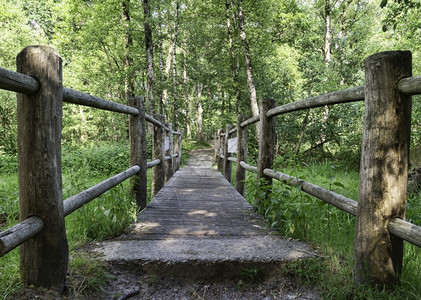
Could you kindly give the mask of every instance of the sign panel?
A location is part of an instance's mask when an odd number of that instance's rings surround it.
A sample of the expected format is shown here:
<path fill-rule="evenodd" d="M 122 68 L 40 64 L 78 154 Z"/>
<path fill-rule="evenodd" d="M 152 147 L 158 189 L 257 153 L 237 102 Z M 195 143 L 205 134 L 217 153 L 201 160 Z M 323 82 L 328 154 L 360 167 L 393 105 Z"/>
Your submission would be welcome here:
<path fill-rule="evenodd" d="M 228 140 L 228 152 L 231 153 L 237 153 L 237 138 L 232 138 Z"/>

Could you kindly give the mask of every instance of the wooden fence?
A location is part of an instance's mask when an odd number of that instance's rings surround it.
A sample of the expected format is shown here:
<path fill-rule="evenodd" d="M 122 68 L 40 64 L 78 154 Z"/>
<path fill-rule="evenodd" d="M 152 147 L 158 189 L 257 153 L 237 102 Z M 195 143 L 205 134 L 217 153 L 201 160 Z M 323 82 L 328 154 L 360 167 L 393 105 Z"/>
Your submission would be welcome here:
<path fill-rule="evenodd" d="M 365 60 L 365 86 L 358 87 L 309 98 L 277 107 L 272 99 L 261 100 L 260 115 L 249 119 L 239 116 L 236 128 L 229 125 L 224 129 L 219 130 L 215 138 L 215 157 L 220 171 L 224 173 L 227 180 L 231 182 L 232 161 L 236 163 L 236 189 L 244 196 L 244 181 L 247 171 L 257 173 L 257 178 L 265 178 L 265 184 L 272 184 L 273 178 L 293 186 L 301 186 L 301 190 L 322 200 L 356 217 L 356 228 L 354 244 L 354 278 L 357 283 L 369 282 L 375 285 L 394 285 L 402 269 L 403 249 L 403 239 L 421 248 L 421 227 L 405 221 L 406 197 L 408 170 L 412 95 L 421 94 L 421 77 L 412 77 L 412 59 L 410 51 L 395 51 L 375 54 Z M 356 101 L 365 101 L 364 131 L 363 135 L 358 202 L 303 180 L 272 170 L 275 142 L 275 116 L 299 110 Z M 259 144 L 258 167 L 247 165 L 247 126 L 260 121 L 261 133 Z M 232 136 L 236 133 L 237 137 L 233 141 Z M 236 142 L 234 148 L 229 144 Z M 236 153 L 236 158 L 232 157 L 232 153 Z"/>
<path fill-rule="evenodd" d="M 130 98 L 130 106 L 116 103 L 66 88 L 62 86 L 62 61 L 57 51 L 47 46 L 31 46 L 24 49 L 17 57 L 17 72 L 0 68 L 0 89 L 17 92 L 18 134 L 18 169 L 20 216 L 20 223 L 0 233 L 0 257 L 20 245 L 20 261 L 21 277 L 24 284 L 31 284 L 63 291 L 68 267 L 68 246 L 63 218 L 125 180 L 132 177 L 131 189 L 135 196 L 138 206 L 143 209 L 146 205 L 147 193 L 147 168 L 153 168 L 152 185 L 152 195 L 156 194 L 179 167 L 181 162 L 181 146 L 183 131 L 173 131 L 171 124 L 165 124 L 165 116 L 157 114 L 152 117 L 145 113 L 143 97 Z M 130 146 L 130 168 L 86 190 L 63 201 L 62 192 L 61 148 L 62 110 L 62 101 L 130 115 L 129 120 Z M 147 163 L 146 128 L 146 120 L 154 125 L 153 160 Z"/>

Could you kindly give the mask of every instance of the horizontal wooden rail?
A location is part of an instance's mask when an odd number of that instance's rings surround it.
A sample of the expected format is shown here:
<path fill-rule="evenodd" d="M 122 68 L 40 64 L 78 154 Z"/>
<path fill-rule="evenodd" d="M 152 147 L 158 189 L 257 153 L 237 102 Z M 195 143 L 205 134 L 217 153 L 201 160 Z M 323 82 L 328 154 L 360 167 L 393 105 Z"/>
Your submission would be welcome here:
<path fill-rule="evenodd" d="M 0 89 L 21 93 L 28 95 L 32 95 L 36 94 L 39 90 L 40 86 L 38 80 L 31 76 L 1 68 L 0 69 Z"/>
<path fill-rule="evenodd" d="M 264 174 L 292 186 L 301 186 L 301 190 L 322 200 L 352 215 L 356 216 L 357 208 L 357 202 L 351 199 L 345 197 L 334 192 L 313 184 L 302 180 L 298 178 L 289 176 L 289 175 L 279 172 L 274 171 L 270 169 L 264 169 Z"/>
<path fill-rule="evenodd" d="M 139 110 L 133 107 L 117 103 L 107 100 L 94 96 L 84 93 L 67 88 L 63 87 L 63 101 L 70 103 L 82 105 L 101 109 L 116 112 L 134 115 L 139 115 Z"/>
<path fill-rule="evenodd" d="M 44 223 L 41 218 L 36 216 L 32 216 L 14 226 L 4 231 L 0 232 L 0 257 L 4 255 L 38 234 L 42 231 L 44 227 Z"/>
<path fill-rule="evenodd" d="M 161 160 L 159 159 L 157 159 L 150 162 L 147 162 L 147 168 L 151 168 L 160 164 L 161 162 Z"/>
<path fill-rule="evenodd" d="M 240 127 L 244 128 L 245 127 L 258 122 L 260 121 L 260 115 L 258 115 L 253 117 L 249 119 L 248 119 L 240 124 Z"/>
<path fill-rule="evenodd" d="M 231 134 L 232 134 L 237 132 L 237 127 L 232 128 L 228 133 Z"/>
<path fill-rule="evenodd" d="M 290 103 L 280 106 L 274 108 L 268 111 L 266 115 L 270 118 L 274 116 L 290 112 L 329 105 L 351 102 L 362 101 L 364 100 L 364 86 L 362 86 L 340 91 L 338 91 L 326 94 L 308 98 L 295 102 Z"/>
<path fill-rule="evenodd" d="M 255 173 L 257 173 L 257 167 L 253 166 L 250 165 L 243 161 L 241 161 L 240 164 L 241 167 L 248 171 Z"/>
<path fill-rule="evenodd" d="M 159 127 L 163 126 L 163 123 L 162 123 L 151 116 L 147 114 L 145 114 L 145 117 L 146 121 L 147 121 Z"/>
<path fill-rule="evenodd" d="M 236 162 L 237 161 L 235 157 L 228 157 L 228 160 L 232 162 Z"/>
<path fill-rule="evenodd" d="M 416 76 L 418 77 L 410 77 L 401 79 L 398 83 L 398 87 L 399 91 L 406 95 L 414 95 L 421 94 L 421 76 Z"/>
<path fill-rule="evenodd" d="M 419 247 L 421 247 L 421 227 L 399 218 L 394 218 L 389 222 L 387 227 L 390 233 L 411 243 Z"/>
<path fill-rule="evenodd" d="M 165 161 L 167 161 L 171 160 L 171 156 L 165 156 Z"/>
<path fill-rule="evenodd" d="M 78 209 L 112 188 L 129 178 L 135 174 L 140 171 L 140 167 L 136 165 L 102 182 L 95 185 L 90 188 L 75 195 L 67 199 L 63 202 L 64 215 L 66 216 Z"/>

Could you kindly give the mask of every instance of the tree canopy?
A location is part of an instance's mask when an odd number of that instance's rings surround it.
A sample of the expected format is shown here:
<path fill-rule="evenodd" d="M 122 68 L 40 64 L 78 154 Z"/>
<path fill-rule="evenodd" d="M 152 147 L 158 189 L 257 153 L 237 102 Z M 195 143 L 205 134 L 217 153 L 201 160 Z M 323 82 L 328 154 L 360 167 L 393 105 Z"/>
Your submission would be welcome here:
<path fill-rule="evenodd" d="M 46 0 L 0 0 L 0 67 L 14 69 L 16 55 L 26 46 L 32 44 L 47 44 L 57 48 L 63 59 L 64 86 L 125 104 L 131 96 L 144 96 L 149 113 L 164 113 L 169 122 L 185 128 L 189 138 L 209 139 L 218 128 L 227 123 L 235 123 L 237 114 L 252 116 L 255 112 L 253 106 L 253 92 L 258 100 L 266 97 L 275 98 L 277 105 L 299 100 L 306 97 L 364 84 L 363 61 L 368 55 L 385 50 L 409 50 L 413 52 L 414 74 L 419 74 L 421 69 L 420 18 L 421 3 L 417 0 L 264 0 L 260 1 L 238 0 Z M 348 104 L 334 109 L 322 108 L 283 117 L 279 123 L 279 151 L 307 152 L 316 149 L 331 152 L 341 144 L 352 146 L 360 137 L 362 104 Z M 64 105 L 63 142 L 78 143 L 100 140 L 119 141 L 127 138 L 126 117 L 74 105 Z M 0 90 L 0 151 L 16 153 L 16 106 L 10 93 Z M 420 144 L 419 122 L 413 119 L 413 146 Z"/>

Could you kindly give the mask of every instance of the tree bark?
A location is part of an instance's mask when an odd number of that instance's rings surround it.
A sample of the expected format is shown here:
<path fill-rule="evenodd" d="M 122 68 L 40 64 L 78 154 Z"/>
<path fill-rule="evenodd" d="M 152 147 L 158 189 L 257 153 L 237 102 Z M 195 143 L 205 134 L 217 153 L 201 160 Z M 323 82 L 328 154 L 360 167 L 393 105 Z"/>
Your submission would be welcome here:
<path fill-rule="evenodd" d="M 230 56 L 231 58 L 231 67 L 233 78 L 233 84 L 236 96 L 236 114 L 238 115 L 240 111 L 241 97 L 240 85 L 239 80 L 239 64 L 238 59 L 235 55 L 234 49 L 233 36 L 231 28 L 230 13 L 229 14 L 231 0 L 226 0 L 225 4 L 226 6 L 226 23 L 228 40 Z"/>
<path fill-rule="evenodd" d="M 243 49 L 245 61 L 246 74 L 250 96 L 250 101 L 251 109 L 253 117 L 259 115 L 259 108 L 258 106 L 256 90 L 254 82 L 250 52 L 245 30 L 245 21 L 242 4 L 243 0 L 240 0 L 238 9 L 240 36 L 243 45 Z M 256 140 L 259 140 L 260 136 L 260 124 L 256 122 L 255 127 Z"/>
<path fill-rule="evenodd" d="M 134 82 L 132 74 L 133 60 L 131 56 L 131 48 L 133 44 L 133 40 L 130 26 L 131 20 L 130 11 L 129 6 L 130 8 L 130 0 L 125 0 L 122 2 L 123 12 L 123 18 L 124 16 L 126 30 L 125 35 L 124 49 L 125 49 L 124 63 L 125 71 L 125 95 L 127 103 L 131 97 L 134 97 Z"/>
<path fill-rule="evenodd" d="M 179 106 L 178 101 L 178 97 L 177 70 L 177 60 L 176 51 L 178 35 L 178 31 L 179 11 L 179 1 L 175 1 L 175 13 L 174 34 L 174 38 L 172 48 L 172 52 L 173 74 L 173 82 L 174 96 L 173 94 L 174 101 L 173 105 L 174 109 L 173 116 L 173 121 L 174 127 L 178 127 L 178 114 Z"/>
<path fill-rule="evenodd" d="M 150 24 L 151 16 L 149 0 L 143 0 L 144 18 L 145 43 L 146 56 L 147 62 L 147 87 L 146 85 L 147 106 L 149 109 L 149 113 L 155 112 L 156 108 L 156 104 L 154 98 L 154 91 L 155 81 L 154 74 L 153 47 L 152 32 Z"/>

